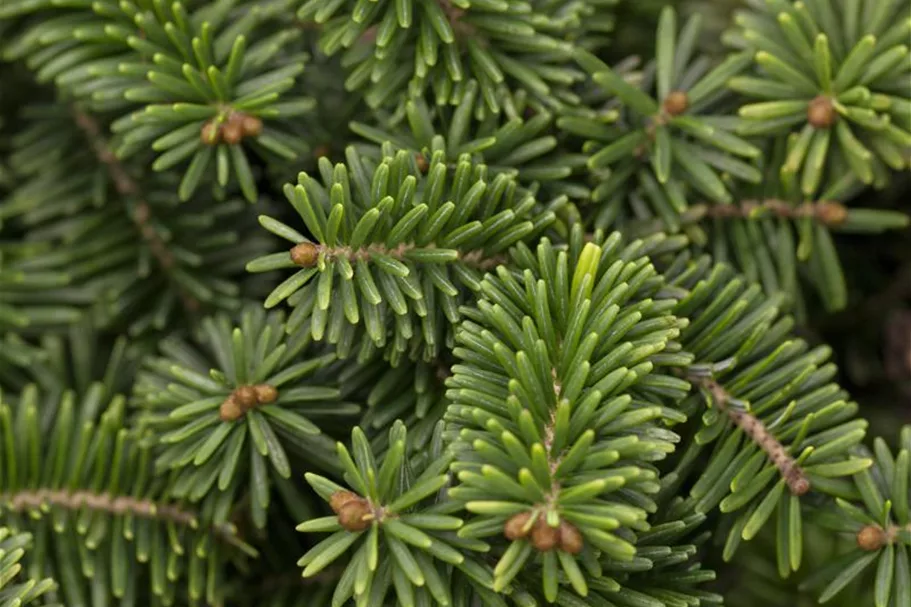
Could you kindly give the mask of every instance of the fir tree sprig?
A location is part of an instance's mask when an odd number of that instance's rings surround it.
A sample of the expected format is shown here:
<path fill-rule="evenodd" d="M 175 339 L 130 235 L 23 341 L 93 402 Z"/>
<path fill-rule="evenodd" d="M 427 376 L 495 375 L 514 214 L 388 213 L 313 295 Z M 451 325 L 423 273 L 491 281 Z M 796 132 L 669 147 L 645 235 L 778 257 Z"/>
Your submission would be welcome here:
<path fill-rule="evenodd" d="M 447 472 L 452 457 L 444 449 L 440 426 L 428 451 L 415 453 L 409 445 L 405 425 L 396 421 L 389 432 L 389 449 L 380 461 L 375 458 L 364 433 L 357 427 L 352 433 L 351 450 L 339 442 L 337 452 L 348 488 L 314 474 L 307 474 L 309 484 L 328 503 L 335 514 L 305 522 L 298 526 L 298 531 L 333 533 L 300 559 L 304 577 L 314 576 L 347 552 L 354 553 L 338 582 L 332 601 L 332 606 L 340 606 L 352 595 L 359 602 L 382 604 L 387 594 L 394 594 L 398 605 L 406 607 L 434 602 L 445 605 L 453 604 L 453 594 L 460 586 L 451 585 L 453 567 L 462 572 L 461 585 L 491 586 L 489 570 L 470 553 L 487 551 L 486 543 L 456 535 L 463 523 L 449 503 L 440 499 L 449 480 Z"/>
<path fill-rule="evenodd" d="M 866 413 L 837 382 L 832 351 L 812 334 L 821 306 L 834 311 L 864 293 L 875 254 L 863 246 L 846 256 L 838 232 L 878 234 L 907 226 L 908 213 L 862 194 L 907 172 L 911 153 L 911 80 L 905 0 L 748 0 L 720 47 L 709 40 L 727 6 L 647 0 L 616 8 L 614 0 L 10 0 L 0 3 L 0 440 L 0 604 L 140 605 L 430 607 L 692 607 L 728 604 L 906 607 L 911 591 L 907 428 L 893 450 L 877 438 L 868 451 Z M 291 174 L 282 206 L 269 201 Z M 624 41 L 611 41 L 615 16 Z"/>
<path fill-rule="evenodd" d="M 908 42 L 911 24 L 900 0 L 871 3 L 822 1 L 802 3 L 776 2 L 752 3 L 752 11 L 739 13 L 735 19 L 738 29 L 728 35 L 729 42 L 747 50 L 755 56 L 755 74 L 736 77 L 728 83 L 735 91 L 758 100 L 741 106 L 739 115 L 748 121 L 739 131 L 744 134 L 789 134 L 789 151 L 781 178 L 798 184 L 803 196 L 814 197 L 827 176 L 836 178 L 848 170 L 861 182 L 881 187 L 889 177 L 889 170 L 907 170 L 911 156 L 911 67 Z"/>
<path fill-rule="evenodd" d="M 710 253 L 717 262 L 730 263 L 751 280 L 761 283 L 768 295 L 784 291 L 791 299 L 795 315 L 801 320 L 805 319 L 807 301 L 819 301 L 831 311 L 842 309 L 848 302 L 848 289 L 835 239 L 837 233 L 870 235 L 907 227 L 909 219 L 907 212 L 853 205 L 852 200 L 858 193 L 859 182 L 848 172 L 826 184 L 815 200 L 807 199 L 781 175 L 787 154 L 787 143 L 780 138 L 768 149 L 764 164 L 762 184 L 741 184 L 736 193 L 739 201 L 732 205 L 717 205 L 706 208 L 703 217 L 711 218 L 700 225 L 706 229 L 698 248 Z"/>
<path fill-rule="evenodd" d="M 643 254 L 644 243 L 633 243 L 624 249 L 617 233 L 600 246 L 589 242 L 584 248 L 558 252 L 545 240 L 535 253 L 521 246 L 516 254 L 525 270 L 521 283 L 504 271 L 486 278 L 483 295 L 460 329 L 455 353 L 460 359 L 449 382 L 452 404 L 447 415 L 456 432 L 457 460 L 453 467 L 461 484 L 449 494 L 476 515 L 460 533 L 469 537 L 503 537 L 509 542 L 495 569 L 495 590 L 503 590 L 530 561 L 540 567 L 544 593 L 549 603 L 557 599 L 560 570 L 568 577 L 575 591 L 585 597 L 589 589 L 581 568 L 593 573 L 599 553 L 613 560 L 631 560 L 635 554 L 635 531 L 647 531 L 646 513 L 654 508 L 650 495 L 658 491 L 657 477 L 650 464 L 672 451 L 676 436 L 660 426 L 685 421 L 685 417 L 661 404 L 658 395 L 685 395 L 687 384 L 660 370 L 662 365 L 687 363 L 687 356 L 674 353 L 674 341 L 685 323 L 668 314 L 675 302 L 656 295 L 662 280 Z"/>
<path fill-rule="evenodd" d="M 39 394 L 32 385 L 12 407 L 4 400 L 0 408 L 0 433 L 3 437 L 2 461 L 4 474 L 0 481 L 0 523 L 13 529 L 31 532 L 39 543 L 27 560 L 30 572 L 53 575 L 60 585 L 59 596 L 68 604 L 100 603 L 112 597 L 134 601 L 138 593 L 151 595 L 166 606 L 176 600 L 178 583 L 193 601 L 217 601 L 223 567 L 231 555 L 256 554 L 240 539 L 227 519 L 230 504 L 209 499 L 204 509 L 192 509 L 171 498 L 166 479 L 152 475 L 150 450 L 142 445 L 137 434 L 124 428 L 125 399 L 117 396 L 109 402 L 77 398 L 69 392 L 58 401 L 48 424 L 41 421 L 38 411 Z"/>
<path fill-rule="evenodd" d="M 127 325 L 133 334 L 164 328 L 174 313 L 192 316 L 206 308 L 236 309 L 244 262 L 263 251 L 264 238 L 240 238 L 253 216 L 240 199 L 226 200 L 210 213 L 211 198 L 197 197 L 192 203 L 180 204 L 173 195 L 173 180 L 157 176 L 150 178 L 114 154 L 99 119 L 78 108 L 52 107 L 34 111 L 45 120 L 26 130 L 15 141 L 14 168 L 23 175 L 23 184 L 9 199 L 0 203 L 0 213 L 28 232 L 27 249 L 13 256 L 4 272 L 12 278 L 10 301 L 23 301 L 18 317 L 25 324 L 70 323 L 90 308 L 97 325 L 105 327 Z M 61 175 L 60 166 L 42 161 L 42 156 L 49 153 L 80 156 L 81 160 Z M 218 224 L 225 228 L 221 233 L 200 237 L 200 231 Z M 29 303 L 55 301 L 46 320 L 40 307 Z M 235 250 L 228 255 L 224 246 L 235 245 Z M 88 147 L 95 156 L 79 155 Z M 68 199 L 67 192 L 77 192 L 81 195 Z"/>
<path fill-rule="evenodd" d="M 461 102 L 467 86 L 475 84 L 480 93 L 471 110 L 478 118 L 503 111 L 515 113 L 514 95 L 522 90 L 552 109 L 578 102 L 571 86 L 583 79 L 583 74 L 569 63 L 574 44 L 569 40 L 587 38 L 587 19 L 594 28 L 605 20 L 605 14 L 616 0 L 537 2 L 510 0 L 382 0 L 365 4 L 355 0 L 327 3 L 316 0 L 304 0 L 298 18 L 322 24 L 320 48 L 329 55 L 345 50 L 343 61 L 351 70 L 345 85 L 349 90 L 366 89 L 365 98 L 370 107 L 397 106 L 401 98 L 395 93 L 406 87 L 412 97 L 431 94 L 435 105 L 455 105 Z"/>
<path fill-rule="evenodd" d="M 818 590 L 820 602 L 827 602 L 858 577 L 864 576 L 866 586 L 873 586 L 873 607 L 887 607 L 905 604 L 911 600 L 911 516 L 909 512 L 909 486 L 911 482 L 911 427 L 903 427 L 898 450 L 894 453 L 882 439 L 874 440 L 874 451 L 865 453 L 873 462 L 873 467 L 857 473 L 853 476 L 858 499 L 839 499 L 836 507 L 838 511 L 819 518 L 820 524 L 834 531 L 853 535 L 855 548 L 845 553 L 803 582 L 802 588 Z"/>
<path fill-rule="evenodd" d="M 631 82 L 592 54 L 582 51 L 576 52 L 576 60 L 591 74 L 594 81 L 617 97 L 621 112 L 615 124 L 605 123 L 604 118 L 612 116 L 567 116 L 558 122 L 564 129 L 590 140 L 588 165 L 602 177 L 593 190 L 593 201 L 599 204 L 596 227 L 606 228 L 627 213 L 628 197 L 637 196 L 641 205 L 650 207 L 672 233 L 680 228 L 679 215 L 687 209 L 687 200 L 697 195 L 714 204 L 732 203 L 732 181 L 760 182 L 761 174 L 754 165 L 761 152 L 758 147 L 736 135 L 723 106 L 719 106 L 719 98 L 723 98 L 727 80 L 747 68 L 750 58 L 744 53 L 731 55 L 714 67 L 708 59 L 697 54 L 696 48 L 700 27 L 699 16 L 691 17 L 678 32 L 674 9 L 666 7 L 658 25 L 655 62 Z"/>
<path fill-rule="evenodd" d="M 463 155 L 451 166 L 440 150 L 422 167 L 411 153 L 391 150 L 375 165 L 352 149 L 347 155 L 347 164 L 320 159 L 321 184 L 316 178 L 301 172 L 298 185 L 287 184 L 284 192 L 313 239 L 267 215 L 259 218 L 264 228 L 294 244 L 290 251 L 251 260 L 248 270 L 263 271 L 296 267 L 302 268 L 273 290 L 265 304 L 271 308 L 286 299 L 295 308 L 289 318 L 289 331 L 308 331 L 314 338 L 336 344 L 341 355 L 348 356 L 358 342 L 357 330 L 362 326 L 367 336 L 364 346 L 391 350 L 395 356 L 434 357 L 452 342 L 452 325 L 460 319 L 459 309 L 467 293 L 478 290 L 482 274 L 505 262 L 507 250 L 519 241 L 535 237 L 555 219 L 552 211 L 539 209 L 533 196 L 519 189 L 513 177 L 502 174 L 488 176 L 487 167 Z M 333 289 L 339 289 L 339 298 L 332 298 Z"/>
<path fill-rule="evenodd" d="M 197 502 L 216 490 L 230 495 L 249 492 L 251 517 L 258 527 L 265 526 L 273 486 L 278 488 L 284 502 L 294 510 L 302 497 L 290 481 L 292 466 L 301 458 L 333 468 L 322 452 L 332 442 L 320 436 L 321 430 L 314 420 L 357 414 L 358 406 L 340 400 L 340 391 L 329 368 L 336 358 L 314 347 L 308 334 L 286 335 L 283 314 L 275 312 L 267 314 L 261 307 L 246 307 L 236 327 L 227 315 L 204 318 L 195 337 L 195 345 L 174 338 L 161 342 L 161 356 L 147 359 L 137 378 L 131 403 L 137 409 L 137 424 L 154 432 L 155 466 L 158 473 L 174 475 L 173 495 Z"/>
<path fill-rule="evenodd" d="M 160 172 L 189 161 L 177 190 L 182 200 L 188 200 L 203 181 L 225 186 L 232 177 L 249 201 L 257 199 L 257 187 L 248 156 L 249 149 L 268 159 L 293 159 L 307 150 L 291 133 L 298 129 L 292 120 L 313 108 L 313 101 L 293 92 L 307 55 L 300 52 L 287 52 L 301 33 L 291 27 L 248 46 L 248 37 L 261 32 L 260 25 L 281 11 L 284 1 L 251 8 L 243 18 L 230 3 L 196 8 L 185 2 L 121 3 L 112 0 L 76 3 L 50 20 L 44 14 L 57 6 L 53 1 L 16 0 L 0 8 L 0 19 L 27 15 L 25 28 L 1 49 L 6 60 L 25 59 L 36 72 L 38 82 L 52 82 L 78 99 L 90 103 L 92 111 L 118 111 L 123 115 L 111 125 L 118 138 L 115 151 L 121 159 L 150 148 L 158 154 L 152 168 Z"/>
<path fill-rule="evenodd" d="M 719 508 L 724 513 L 740 512 L 728 534 L 724 552 L 725 559 L 732 557 L 741 542 L 754 537 L 776 511 L 787 525 L 778 527 L 779 553 L 794 571 L 801 563 L 803 497 L 810 491 L 834 498 L 851 492 L 843 479 L 871 465 L 869 461 L 850 457 L 851 449 L 864 439 L 867 421 L 855 418 L 858 408 L 832 380 L 836 367 L 826 362 L 831 352 L 825 347 L 813 348 L 789 335 L 794 320 L 780 314 L 781 298 L 764 298 L 758 285 L 747 285 L 723 266 L 698 263 L 667 273 L 671 284 L 689 290 L 674 312 L 692 320 L 682 333 L 681 344 L 696 357 L 686 374 L 701 390 L 680 405 L 689 417 L 701 416 L 701 425 L 672 474 L 665 477 L 663 492 L 672 496 L 698 464 L 699 454 L 705 445 L 714 444 L 709 460 L 689 492 L 699 513 Z"/>

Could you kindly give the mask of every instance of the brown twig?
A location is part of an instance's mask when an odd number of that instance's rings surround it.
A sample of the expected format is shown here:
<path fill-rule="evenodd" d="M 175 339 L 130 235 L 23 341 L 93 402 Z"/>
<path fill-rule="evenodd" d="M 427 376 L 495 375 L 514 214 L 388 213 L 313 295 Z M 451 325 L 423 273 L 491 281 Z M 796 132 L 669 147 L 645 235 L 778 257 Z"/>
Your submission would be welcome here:
<path fill-rule="evenodd" d="M 165 241 L 155 228 L 150 206 L 141 196 L 140 188 L 136 182 L 128 173 L 123 165 L 110 148 L 102 133 L 101 128 L 93 117 L 76 107 L 74 114 L 76 124 L 83 131 L 98 159 L 106 168 L 118 193 L 126 197 L 136 197 L 137 201 L 131 218 L 155 259 L 163 270 L 167 272 L 174 266 L 175 258 L 167 247 Z M 186 291 L 177 287 L 181 300 L 188 311 L 197 311 L 200 306 L 198 301 Z"/>
<path fill-rule="evenodd" d="M 291 257 L 295 264 L 304 267 L 314 267 L 321 256 L 325 259 L 329 260 L 342 257 L 352 262 L 361 261 L 370 261 L 373 255 L 384 255 L 400 261 L 406 258 L 408 252 L 417 248 L 415 245 L 403 243 L 393 248 L 388 248 L 381 244 L 355 249 L 346 246 L 338 247 L 329 247 L 318 243 L 303 242 L 292 248 L 290 252 Z M 501 255 L 486 257 L 481 249 L 464 253 L 459 252 L 459 260 L 482 271 L 493 269 L 507 261 L 505 256 Z M 427 249 L 433 247 L 421 247 Z"/>
<path fill-rule="evenodd" d="M 698 213 L 702 213 L 697 218 L 705 217 L 726 218 L 748 218 L 757 213 L 768 214 L 783 218 L 795 219 L 809 217 L 827 226 L 836 226 L 845 222 L 847 215 L 847 210 L 841 203 L 834 201 L 826 201 L 806 202 L 795 205 L 779 199 L 746 199 L 733 204 L 699 205 L 693 209 Z"/>
<path fill-rule="evenodd" d="M 807 493 L 810 489 L 810 483 L 803 470 L 776 437 L 772 434 L 761 420 L 749 412 L 732 407 L 731 402 L 733 398 L 722 385 L 712 378 L 699 377 L 691 380 L 709 393 L 716 406 L 728 416 L 736 426 L 742 430 L 761 450 L 765 452 L 774 465 L 778 468 L 793 495 L 799 496 Z"/>
<path fill-rule="evenodd" d="M 31 489 L 8 494 L 0 494 L 0 507 L 5 507 L 16 512 L 40 510 L 50 505 L 77 512 L 83 508 L 115 515 L 129 514 L 141 518 L 158 520 L 196 529 L 200 527 L 194 512 L 185 510 L 174 504 L 162 504 L 146 499 L 140 499 L 129 496 L 114 496 L 106 492 L 98 493 L 83 490 L 45 489 Z M 214 525 L 211 530 L 217 535 L 231 542 L 238 541 L 229 525 Z"/>

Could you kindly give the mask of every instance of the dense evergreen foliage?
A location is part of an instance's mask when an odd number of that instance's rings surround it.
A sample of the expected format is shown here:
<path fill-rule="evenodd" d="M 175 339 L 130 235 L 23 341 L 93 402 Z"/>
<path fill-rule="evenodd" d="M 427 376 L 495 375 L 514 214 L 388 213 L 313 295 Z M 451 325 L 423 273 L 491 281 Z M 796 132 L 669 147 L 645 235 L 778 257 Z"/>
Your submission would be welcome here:
<path fill-rule="evenodd" d="M 0 605 L 356 607 L 624 607 L 767 606 L 908 607 L 911 603 L 911 419 L 908 415 L 911 343 L 907 198 L 911 165 L 911 2 L 907 0 L 749 0 L 734 2 L 599 0 L 1 0 L 0 5 Z"/>

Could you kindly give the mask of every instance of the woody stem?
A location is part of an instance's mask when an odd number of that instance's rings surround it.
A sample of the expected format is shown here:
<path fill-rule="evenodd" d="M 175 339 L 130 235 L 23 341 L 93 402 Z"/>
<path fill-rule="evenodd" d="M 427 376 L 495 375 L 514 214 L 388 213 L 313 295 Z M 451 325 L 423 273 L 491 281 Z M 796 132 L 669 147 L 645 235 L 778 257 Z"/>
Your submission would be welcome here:
<path fill-rule="evenodd" d="M 175 260 L 173 255 L 168 249 L 165 241 L 156 229 L 152 220 L 151 206 L 141 197 L 140 188 L 113 152 L 102 134 L 101 127 L 91 115 L 77 108 L 74 112 L 75 122 L 86 136 L 98 159 L 106 168 L 118 193 L 125 197 L 136 197 L 137 199 L 131 218 L 154 258 L 165 272 L 174 266 Z M 186 310 L 195 312 L 199 307 L 199 302 L 185 290 L 178 287 L 181 300 Z"/>
<path fill-rule="evenodd" d="M 715 405 L 763 451 L 780 472 L 792 494 L 798 496 L 806 494 L 810 489 L 810 484 L 803 470 L 782 444 L 769 430 L 761 420 L 748 411 L 731 406 L 732 397 L 723 386 L 714 379 L 710 378 L 699 377 L 691 380 L 709 393 Z"/>

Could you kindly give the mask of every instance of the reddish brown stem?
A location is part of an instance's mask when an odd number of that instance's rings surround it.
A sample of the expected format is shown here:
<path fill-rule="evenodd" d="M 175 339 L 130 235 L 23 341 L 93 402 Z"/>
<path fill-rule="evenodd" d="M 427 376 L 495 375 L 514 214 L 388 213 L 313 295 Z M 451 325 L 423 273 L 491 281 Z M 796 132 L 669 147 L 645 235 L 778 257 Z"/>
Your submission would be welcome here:
<path fill-rule="evenodd" d="M 157 520 L 197 529 L 198 523 L 195 513 L 181 508 L 177 505 L 157 503 L 151 500 L 140 499 L 129 496 L 114 496 L 106 492 L 98 493 L 82 490 L 71 491 L 60 489 L 32 489 L 9 494 L 0 494 L 0 505 L 17 512 L 40 510 L 48 506 L 57 506 L 74 512 L 85 508 L 114 515 L 130 514 L 136 517 Z M 230 526 L 225 524 L 213 526 L 212 531 L 229 541 L 236 540 Z"/>
<path fill-rule="evenodd" d="M 694 381 L 710 393 L 715 405 L 729 417 L 733 423 L 745 433 L 768 457 L 779 470 L 793 495 L 800 496 L 806 494 L 810 489 L 810 483 L 803 470 L 776 437 L 772 434 L 761 420 L 747 411 L 736 409 L 730 406 L 731 396 L 722 385 L 713 379 L 700 378 Z"/>
<path fill-rule="evenodd" d="M 747 199 L 728 205 L 720 204 L 706 205 L 700 209 L 704 211 L 704 216 L 723 218 L 748 218 L 758 211 L 767 213 L 777 217 L 795 219 L 809 217 L 827 226 L 836 226 L 844 223 L 847 217 L 847 210 L 841 203 L 834 201 L 826 201 L 806 202 L 798 205 L 794 205 L 780 199 L 767 199 L 759 200 Z"/>
<path fill-rule="evenodd" d="M 164 240 L 155 228 L 150 206 L 141 196 L 139 186 L 110 148 L 102 133 L 101 128 L 94 118 L 82 110 L 74 109 L 75 122 L 86 136 L 99 161 L 105 166 L 117 192 L 124 197 L 133 197 L 137 199 L 131 219 L 154 257 L 162 269 L 167 272 L 174 266 L 175 258 L 168 249 Z M 185 309 L 192 312 L 200 308 L 199 302 L 187 292 L 176 286 Z"/>
<path fill-rule="evenodd" d="M 345 246 L 339 247 L 328 247 L 317 243 L 303 242 L 292 248 L 290 252 L 291 258 L 295 264 L 304 267 L 314 267 L 321 256 L 329 260 L 342 257 L 351 262 L 362 261 L 370 261 L 372 256 L 377 254 L 384 255 L 401 261 L 405 259 L 408 252 L 416 248 L 413 244 L 401 244 L 393 248 L 388 248 L 382 244 L 378 244 L 354 249 Z M 458 254 L 460 261 L 483 271 L 491 270 L 506 262 L 506 257 L 499 255 L 485 257 L 483 251 L 476 250 Z"/>

